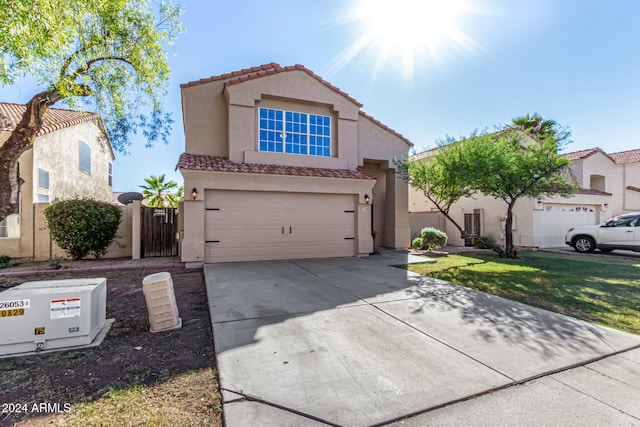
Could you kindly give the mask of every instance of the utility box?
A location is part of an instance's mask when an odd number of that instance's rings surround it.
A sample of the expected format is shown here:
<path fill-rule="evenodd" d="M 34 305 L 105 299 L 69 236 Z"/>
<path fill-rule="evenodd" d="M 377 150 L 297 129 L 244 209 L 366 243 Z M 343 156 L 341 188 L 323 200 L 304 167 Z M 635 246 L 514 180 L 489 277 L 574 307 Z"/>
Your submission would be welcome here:
<path fill-rule="evenodd" d="M 86 345 L 91 344 L 101 330 L 106 326 L 106 278 L 87 278 L 28 282 L 0 292 L 0 356 Z"/>
<path fill-rule="evenodd" d="M 169 272 L 161 272 L 146 276 L 143 280 L 143 291 L 147 305 L 150 325 L 150 332 L 154 333 L 177 329 L 182 326 L 182 321 L 179 315 L 174 292 L 172 277 Z"/>

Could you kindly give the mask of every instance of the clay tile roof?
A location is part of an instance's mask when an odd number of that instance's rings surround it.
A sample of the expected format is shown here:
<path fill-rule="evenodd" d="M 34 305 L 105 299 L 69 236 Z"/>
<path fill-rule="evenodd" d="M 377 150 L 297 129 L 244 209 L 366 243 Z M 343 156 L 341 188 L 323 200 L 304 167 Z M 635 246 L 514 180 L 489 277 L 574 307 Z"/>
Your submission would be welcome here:
<path fill-rule="evenodd" d="M 610 154 L 610 157 L 618 164 L 631 163 L 640 162 L 640 149 L 634 149 L 636 150 L 631 150 L 620 152 Z"/>
<path fill-rule="evenodd" d="M 606 192 L 602 191 L 593 189 L 581 189 L 577 191 L 578 194 L 597 195 L 610 196 L 613 194 Z"/>
<path fill-rule="evenodd" d="M 263 68 L 264 66 L 253 68 L 258 68 L 257 70 L 249 69 L 249 72 L 244 72 L 240 75 L 225 82 L 226 85 L 232 85 L 278 73 L 298 70 L 304 72 L 332 90 L 348 99 L 359 107 L 362 107 L 362 104 L 345 92 L 325 80 L 301 64 L 283 67 L 278 64 L 272 63 L 269 67 Z"/>
<path fill-rule="evenodd" d="M 41 136 L 55 131 L 82 123 L 97 120 L 100 127 L 104 130 L 104 125 L 99 114 L 95 113 L 55 108 L 49 108 L 45 113 L 43 119 L 43 126 L 36 136 Z M 0 122 L 2 126 L 1 130 L 13 130 L 20 121 L 26 109 L 26 105 L 0 102 L 0 117 L 4 118 Z"/>
<path fill-rule="evenodd" d="M 375 178 L 361 171 L 356 171 L 337 169 L 329 169 L 275 165 L 267 164 L 236 163 L 222 157 L 181 153 L 176 169 L 223 172 L 256 174 L 303 176 L 329 178 L 362 179 L 371 180 Z"/>
<path fill-rule="evenodd" d="M 607 157 L 615 163 L 615 160 L 608 154 L 598 147 L 592 148 L 578 151 L 569 153 L 560 154 L 561 157 L 565 157 L 572 161 L 577 160 L 584 159 L 589 157 L 597 153 L 601 153 Z"/>

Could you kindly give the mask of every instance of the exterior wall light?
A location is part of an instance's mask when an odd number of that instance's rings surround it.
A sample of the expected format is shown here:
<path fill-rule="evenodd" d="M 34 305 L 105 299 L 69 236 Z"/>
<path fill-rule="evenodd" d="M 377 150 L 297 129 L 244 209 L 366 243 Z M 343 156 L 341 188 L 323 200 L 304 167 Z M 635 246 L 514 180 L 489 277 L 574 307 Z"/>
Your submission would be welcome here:
<path fill-rule="evenodd" d="M 194 187 L 192 190 L 191 194 L 193 199 L 195 200 L 197 197 L 198 193 L 197 188 Z"/>
<path fill-rule="evenodd" d="M 364 195 L 364 200 L 366 204 L 369 204 L 371 200 L 369 195 L 367 194 Z"/>
<path fill-rule="evenodd" d="M 607 204 L 609 203 L 604 203 L 604 205 L 603 205 L 605 209 L 607 209 L 609 205 Z"/>

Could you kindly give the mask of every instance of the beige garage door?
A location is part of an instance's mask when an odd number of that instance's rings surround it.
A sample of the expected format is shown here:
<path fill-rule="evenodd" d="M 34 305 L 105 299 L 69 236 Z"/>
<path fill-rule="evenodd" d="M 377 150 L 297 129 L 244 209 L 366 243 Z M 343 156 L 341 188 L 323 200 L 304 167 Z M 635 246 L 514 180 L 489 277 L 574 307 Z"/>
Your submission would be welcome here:
<path fill-rule="evenodd" d="M 545 205 L 541 213 L 540 230 L 540 248 L 565 247 L 565 233 L 572 227 L 584 225 L 593 225 L 598 223 L 596 210 L 595 206 L 589 205 L 572 205 L 559 204 L 555 205 Z"/>
<path fill-rule="evenodd" d="M 206 248 L 206 262 L 218 262 L 351 256 L 355 255 L 355 196 L 350 195 L 209 190 L 206 194 L 205 234 Z"/>

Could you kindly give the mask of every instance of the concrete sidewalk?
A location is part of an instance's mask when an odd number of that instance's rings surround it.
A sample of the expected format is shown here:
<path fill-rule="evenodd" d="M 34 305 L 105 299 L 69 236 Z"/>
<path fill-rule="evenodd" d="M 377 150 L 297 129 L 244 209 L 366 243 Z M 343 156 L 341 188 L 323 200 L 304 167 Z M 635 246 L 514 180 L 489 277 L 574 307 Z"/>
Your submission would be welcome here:
<path fill-rule="evenodd" d="M 640 346 L 640 336 L 627 334 L 398 269 L 384 256 L 368 260 L 353 258 L 204 265 L 204 269 L 227 426 L 264 425 L 339 425 L 360 426 L 396 423 L 411 425 L 528 425 L 638 425 L 640 421 L 640 350 L 625 351 Z"/>

